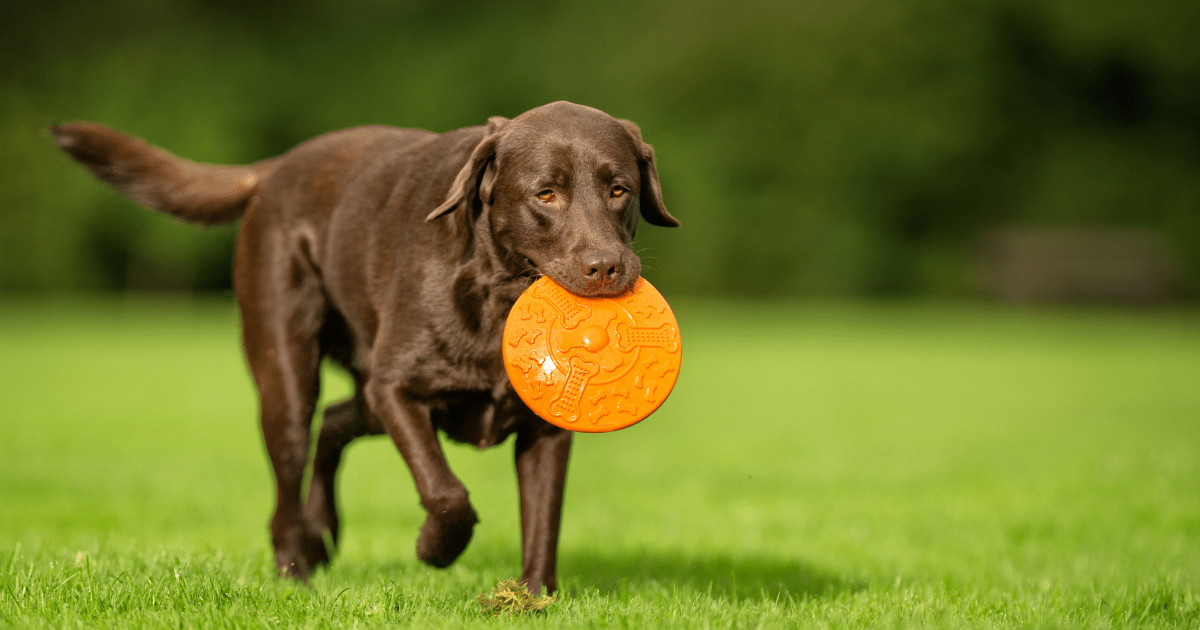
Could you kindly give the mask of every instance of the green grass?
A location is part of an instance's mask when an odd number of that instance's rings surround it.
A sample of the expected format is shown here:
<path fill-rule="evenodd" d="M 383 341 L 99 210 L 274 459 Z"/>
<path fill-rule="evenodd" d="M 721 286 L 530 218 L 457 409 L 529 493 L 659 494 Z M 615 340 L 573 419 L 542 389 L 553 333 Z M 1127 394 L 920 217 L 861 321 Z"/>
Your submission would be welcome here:
<path fill-rule="evenodd" d="M 308 588 L 274 579 L 266 536 L 272 489 L 231 303 L 141 300 L 0 303 L 0 625 L 18 627 L 297 627 L 354 626 L 781 627 L 943 626 L 956 627 L 1200 627 L 1200 315 L 1193 311 L 1127 311 L 948 305 L 737 304 L 676 299 L 685 341 L 684 371 L 672 397 L 653 418 L 624 432 L 576 437 L 559 560 L 562 595 L 544 615 L 514 619 L 483 616 L 475 597 L 519 573 L 519 533 L 510 445 L 486 451 L 448 445 L 452 465 L 467 485 L 482 521 L 466 554 L 449 570 L 431 570 L 414 559 L 415 536 L 424 516 L 404 465 L 386 439 L 365 440 L 351 447 L 340 478 L 345 528 L 341 554 Z M 344 395 L 348 384 L 334 374 L 326 398 Z"/>

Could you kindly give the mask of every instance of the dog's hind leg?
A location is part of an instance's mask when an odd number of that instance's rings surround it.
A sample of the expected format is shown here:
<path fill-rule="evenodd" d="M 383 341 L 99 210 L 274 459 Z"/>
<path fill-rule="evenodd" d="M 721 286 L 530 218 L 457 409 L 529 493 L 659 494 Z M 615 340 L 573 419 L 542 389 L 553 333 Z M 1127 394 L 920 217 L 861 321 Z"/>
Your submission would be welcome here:
<path fill-rule="evenodd" d="M 310 529 L 321 532 L 328 532 L 331 541 L 336 544 L 339 538 L 339 521 L 335 496 L 335 481 L 343 450 L 352 440 L 365 435 L 377 435 L 383 433 L 380 428 L 368 424 L 360 394 L 330 405 L 326 408 L 318 438 L 311 479 L 304 509 L 304 516 Z"/>
<path fill-rule="evenodd" d="M 242 223 L 235 260 L 235 286 L 241 312 L 244 350 L 259 393 L 261 427 L 277 485 L 276 509 L 269 525 L 276 563 L 282 575 L 306 580 L 311 568 L 329 559 L 321 531 L 311 531 L 302 516 L 301 486 L 309 452 L 309 433 L 319 393 L 320 334 L 328 309 L 318 276 L 307 255 L 312 247 L 296 238 L 291 239 L 275 234 L 264 236 L 253 209 Z"/>

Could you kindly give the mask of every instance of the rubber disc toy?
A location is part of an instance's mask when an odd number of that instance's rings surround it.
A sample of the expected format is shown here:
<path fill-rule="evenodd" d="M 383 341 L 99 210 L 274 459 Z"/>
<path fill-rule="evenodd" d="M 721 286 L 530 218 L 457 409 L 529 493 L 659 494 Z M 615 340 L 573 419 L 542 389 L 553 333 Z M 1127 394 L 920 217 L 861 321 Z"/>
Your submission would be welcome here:
<path fill-rule="evenodd" d="M 503 352 L 506 369 L 516 392 L 531 409 L 548 422 L 570 430 L 584 432 L 608 432 L 631 426 L 653 413 L 669 395 L 677 379 L 681 363 L 681 340 L 676 319 L 662 295 L 642 277 L 637 280 L 631 290 L 615 298 L 582 298 L 570 293 L 547 277 L 539 278 L 518 298 L 507 320 L 503 337 Z"/>

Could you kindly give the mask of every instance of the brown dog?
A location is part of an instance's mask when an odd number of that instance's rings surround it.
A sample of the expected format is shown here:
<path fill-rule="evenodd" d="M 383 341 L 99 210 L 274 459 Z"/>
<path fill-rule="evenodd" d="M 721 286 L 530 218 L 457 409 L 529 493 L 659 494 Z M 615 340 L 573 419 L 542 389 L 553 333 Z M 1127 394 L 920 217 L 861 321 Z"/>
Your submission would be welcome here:
<path fill-rule="evenodd" d="M 558 101 L 511 119 L 494 117 L 485 125 L 442 134 L 377 126 L 351 129 L 316 137 L 281 156 L 240 168 L 193 163 L 103 126 L 80 122 L 54 128 L 59 145 L 102 179 L 139 203 L 189 221 L 211 223 L 242 218 L 234 263 L 234 284 L 241 311 L 244 349 L 259 392 L 262 430 L 277 482 L 277 505 L 269 528 L 280 572 L 301 579 L 330 558 L 323 535 L 339 536 L 333 482 L 344 446 L 361 435 L 388 433 L 409 466 L 427 516 L 417 543 L 418 558 L 436 567 L 448 566 L 465 550 L 477 519 L 465 488 L 448 467 L 436 431 L 485 449 L 515 433 L 523 544 L 523 580 L 532 591 L 555 590 L 557 540 L 571 434 L 536 417 L 514 393 L 502 364 L 500 343 L 505 319 L 517 296 L 541 273 L 580 296 L 612 296 L 626 291 L 640 274 L 640 261 L 629 247 L 640 216 L 656 226 L 678 226 L 663 204 L 652 149 L 642 141 L 637 126 L 591 108 Z M 310 422 L 318 397 L 320 360 L 329 355 L 353 374 L 356 395 L 325 409 L 306 503 L 301 503 L 301 481 L 307 461 Z"/>

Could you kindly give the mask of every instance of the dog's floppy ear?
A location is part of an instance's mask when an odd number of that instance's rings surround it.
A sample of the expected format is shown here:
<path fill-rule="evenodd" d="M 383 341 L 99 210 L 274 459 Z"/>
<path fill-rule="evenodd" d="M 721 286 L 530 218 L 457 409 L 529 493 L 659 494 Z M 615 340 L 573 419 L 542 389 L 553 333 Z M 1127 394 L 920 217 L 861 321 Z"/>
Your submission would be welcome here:
<path fill-rule="evenodd" d="M 493 188 L 497 174 L 494 160 L 496 147 L 499 139 L 499 131 L 508 124 L 509 119 L 496 116 L 489 118 L 483 140 L 476 146 L 471 155 L 452 183 L 445 201 L 426 217 L 426 221 L 432 221 L 451 212 L 465 202 L 470 202 L 474 196 L 487 203 L 491 202 Z"/>
<path fill-rule="evenodd" d="M 654 225 L 666 227 L 678 227 L 681 223 L 668 212 L 662 200 L 661 189 L 655 164 L 653 148 L 642 140 L 640 129 L 632 122 L 625 120 L 620 120 L 620 122 L 632 136 L 638 151 L 638 160 L 641 182 L 641 188 L 639 201 L 642 217 L 648 222 Z"/>

